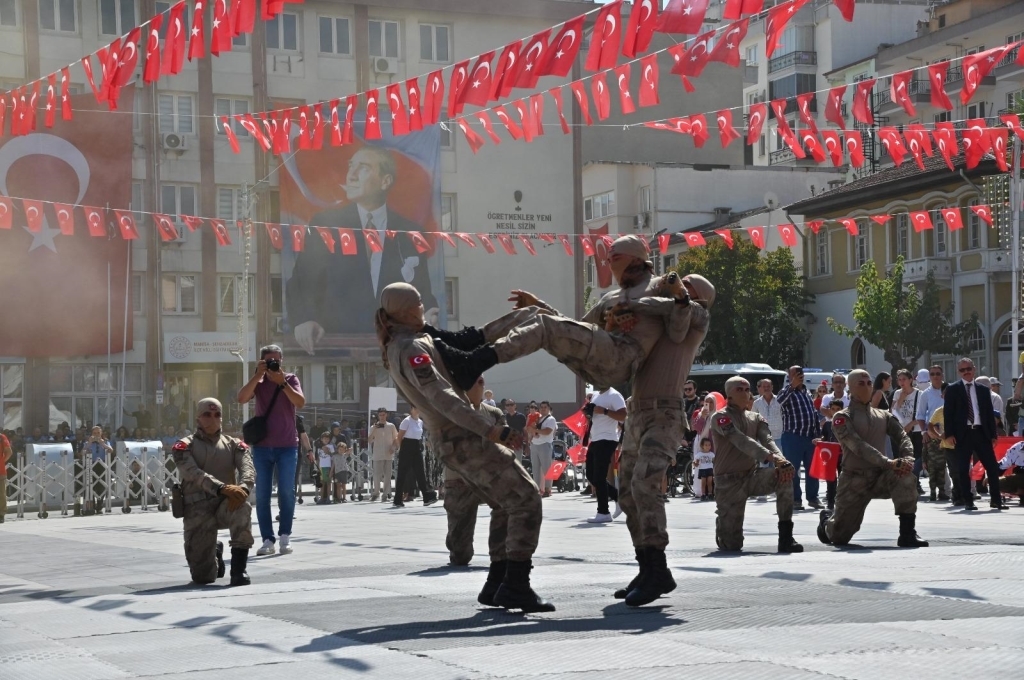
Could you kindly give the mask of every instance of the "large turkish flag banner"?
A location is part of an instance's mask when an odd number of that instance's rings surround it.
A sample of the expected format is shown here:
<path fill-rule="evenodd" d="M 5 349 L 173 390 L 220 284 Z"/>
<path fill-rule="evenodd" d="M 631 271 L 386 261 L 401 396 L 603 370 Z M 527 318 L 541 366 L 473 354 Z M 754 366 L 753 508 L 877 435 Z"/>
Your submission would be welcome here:
<path fill-rule="evenodd" d="M 14 199 L 16 209 L 10 230 L 0 230 L 0 291 L 4 291 L 3 321 L 0 325 L 0 356 L 29 357 L 58 357 L 107 354 L 108 350 L 115 353 L 132 347 L 132 326 L 130 319 L 125 335 L 124 310 L 130 294 L 126 269 L 131 245 L 108 225 L 109 237 L 90 237 L 82 211 L 76 208 L 74 235 L 62 235 L 53 205 L 45 205 L 43 227 L 36 233 L 29 233 L 19 201 Z M 123 117 L 99 109 L 92 95 L 72 96 L 75 118 L 71 121 L 57 120 L 53 128 L 23 136 L 0 139 L 0 196 L 124 210 L 130 209 L 132 136 L 130 129 L 125 129 Z M 126 89 L 122 103 L 126 110 L 132 110 L 132 89 Z M 108 325 L 108 268 L 109 272 L 109 330 Z"/>

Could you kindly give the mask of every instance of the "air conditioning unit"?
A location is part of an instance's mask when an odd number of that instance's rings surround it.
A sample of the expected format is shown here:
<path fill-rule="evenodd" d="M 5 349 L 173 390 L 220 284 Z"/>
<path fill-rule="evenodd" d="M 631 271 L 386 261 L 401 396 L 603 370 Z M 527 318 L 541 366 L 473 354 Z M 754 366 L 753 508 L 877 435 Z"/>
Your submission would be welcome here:
<path fill-rule="evenodd" d="M 161 135 L 161 145 L 164 150 L 181 152 L 187 149 L 187 137 L 177 133 L 166 133 Z"/>
<path fill-rule="evenodd" d="M 271 320 L 272 330 L 274 334 L 282 334 L 285 332 L 284 325 L 284 320 L 283 316 L 272 316 Z"/>
<path fill-rule="evenodd" d="M 649 213 L 646 212 L 642 212 L 634 216 L 633 225 L 636 230 L 641 230 L 647 227 L 649 220 Z"/>
<path fill-rule="evenodd" d="M 394 75 L 398 73 L 398 59 L 389 57 L 373 57 L 373 68 L 375 73 L 378 74 Z"/>
<path fill-rule="evenodd" d="M 180 245 L 186 243 L 189 233 L 188 227 L 182 222 L 176 220 L 174 224 L 178 234 L 177 238 L 169 241 L 166 243 L 176 244 Z"/>

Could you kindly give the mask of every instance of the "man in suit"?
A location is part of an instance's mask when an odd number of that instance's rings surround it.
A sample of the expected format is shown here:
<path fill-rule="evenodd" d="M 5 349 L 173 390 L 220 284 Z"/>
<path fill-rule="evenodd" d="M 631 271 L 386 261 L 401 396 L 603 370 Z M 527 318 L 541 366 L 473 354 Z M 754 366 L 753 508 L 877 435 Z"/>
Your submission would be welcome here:
<path fill-rule="evenodd" d="M 1000 510 L 1008 508 L 1002 502 L 999 483 L 1000 470 L 995 458 L 993 447 L 997 434 L 990 389 L 975 382 L 975 364 L 967 357 L 959 359 L 958 370 L 961 380 L 948 386 L 945 395 L 944 418 L 944 431 L 947 440 L 954 445 L 960 489 L 966 510 L 977 510 L 973 498 L 973 487 L 970 475 L 972 456 L 977 456 L 986 470 L 989 481 L 991 507 Z"/>
<path fill-rule="evenodd" d="M 317 344 L 326 333 L 371 333 L 379 292 L 390 283 L 409 282 L 421 292 L 428 322 L 436 323 L 437 301 L 431 290 L 426 255 L 420 255 L 406 235 L 398 233 L 395 238 L 386 238 L 386 232 L 423 231 L 421 227 L 390 209 L 387 204 L 387 194 L 395 185 L 397 174 L 395 161 L 390 152 L 383 148 L 367 145 L 356 152 L 350 160 L 344 188 L 350 202 L 345 206 L 321 212 L 312 218 L 310 225 L 351 229 L 355 231 L 357 253 L 353 256 L 333 256 L 320 238 L 307 239 L 304 251 L 297 254 L 293 274 L 287 284 L 286 295 L 288 318 L 298 344 L 312 356 Z M 367 246 L 362 230 L 376 233 L 384 252 L 374 254 Z"/>

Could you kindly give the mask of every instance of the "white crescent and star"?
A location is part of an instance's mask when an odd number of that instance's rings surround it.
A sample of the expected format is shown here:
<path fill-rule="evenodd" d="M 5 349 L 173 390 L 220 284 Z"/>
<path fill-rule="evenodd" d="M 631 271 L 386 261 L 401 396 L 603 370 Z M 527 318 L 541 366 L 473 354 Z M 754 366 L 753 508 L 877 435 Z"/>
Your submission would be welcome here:
<path fill-rule="evenodd" d="M 543 50 L 543 44 L 538 40 L 531 45 L 525 57 L 525 64 L 524 69 L 528 71 L 531 70 L 535 60 L 534 51 L 536 47 L 536 54 L 539 55 Z"/>
<path fill-rule="evenodd" d="M 576 33 L 575 29 L 570 29 L 563 35 L 558 44 L 558 51 L 555 56 L 560 59 L 563 55 L 563 44 L 566 38 L 569 38 L 568 46 L 565 47 L 565 50 L 571 49 L 576 40 Z"/>
<path fill-rule="evenodd" d="M 762 115 L 760 111 L 755 111 L 750 114 L 750 127 L 755 129 L 759 127 L 762 121 Z"/>
<path fill-rule="evenodd" d="M 612 35 L 617 28 L 617 18 L 611 13 L 606 14 L 604 30 L 602 36 L 602 40 L 606 39 Z"/>
<path fill-rule="evenodd" d="M 652 88 L 654 88 L 655 84 L 653 80 L 653 66 L 649 63 L 644 70 L 644 80 L 649 83 Z"/>
<path fill-rule="evenodd" d="M 624 87 L 623 82 L 626 78 L 626 74 L 619 74 L 618 79 L 618 86 L 624 97 L 629 98 L 628 85 Z"/>

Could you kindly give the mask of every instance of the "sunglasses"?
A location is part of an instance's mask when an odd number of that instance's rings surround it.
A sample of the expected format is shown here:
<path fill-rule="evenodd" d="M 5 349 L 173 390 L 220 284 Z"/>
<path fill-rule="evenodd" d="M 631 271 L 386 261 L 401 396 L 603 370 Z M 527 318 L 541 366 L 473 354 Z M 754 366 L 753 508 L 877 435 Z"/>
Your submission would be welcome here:
<path fill-rule="evenodd" d="M 209 417 L 218 418 L 222 417 L 221 412 L 217 411 L 208 411 L 201 414 L 200 413 L 201 417 Z"/>
<path fill-rule="evenodd" d="M 975 367 L 971 366 L 973 367 L 958 368 L 958 372 L 961 373 L 972 373 L 975 371 Z"/>
<path fill-rule="evenodd" d="M 928 374 L 930 375 L 928 376 L 935 377 L 942 377 L 943 373 L 939 372 L 932 372 Z"/>

